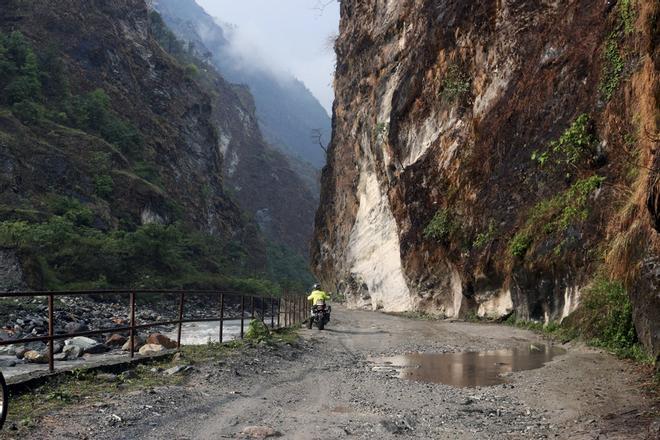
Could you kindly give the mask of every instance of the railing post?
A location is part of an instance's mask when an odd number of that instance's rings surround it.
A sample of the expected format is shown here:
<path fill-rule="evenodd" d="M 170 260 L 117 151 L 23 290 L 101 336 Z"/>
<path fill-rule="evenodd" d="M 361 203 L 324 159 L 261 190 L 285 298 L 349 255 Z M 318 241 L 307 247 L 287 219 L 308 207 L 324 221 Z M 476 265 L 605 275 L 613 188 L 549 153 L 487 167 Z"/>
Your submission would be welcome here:
<path fill-rule="evenodd" d="M 245 296 L 241 294 L 241 306 L 240 327 L 240 338 L 243 339 L 244 337 L 244 321 L 245 301 Z"/>
<path fill-rule="evenodd" d="M 294 326 L 298 323 L 297 304 L 297 299 L 294 295 L 293 300 L 293 326 Z"/>
<path fill-rule="evenodd" d="M 48 345 L 49 371 L 52 372 L 54 371 L 54 314 L 54 295 L 50 294 L 48 297 L 48 332 L 49 338 Z"/>
<path fill-rule="evenodd" d="M 265 311 L 265 303 L 263 295 L 261 298 L 260 296 L 261 306 L 261 318 L 265 325 L 266 318 Z"/>
<path fill-rule="evenodd" d="M 177 344 L 177 349 L 180 350 L 181 343 L 182 329 L 184 309 L 184 305 L 185 293 L 181 291 L 180 295 L 179 306 L 178 321 Z"/>
<path fill-rule="evenodd" d="M 253 295 L 249 298 L 251 298 L 251 319 L 254 319 L 255 317 L 255 298 Z"/>
<path fill-rule="evenodd" d="M 129 299 L 130 305 L 130 326 L 129 335 L 130 357 L 133 358 L 135 350 L 135 335 L 136 337 L 135 330 L 135 292 L 131 290 Z"/>
<path fill-rule="evenodd" d="M 223 331 L 224 311 L 224 294 L 220 294 L 220 317 L 219 338 L 219 342 L 222 343 L 223 337 Z"/>
<path fill-rule="evenodd" d="M 281 324 L 280 326 L 281 304 L 281 298 L 280 296 L 277 300 L 277 328 L 280 328 Z"/>
<path fill-rule="evenodd" d="M 271 329 L 275 328 L 274 327 L 275 317 L 274 298 L 272 297 L 270 297 L 271 313 Z"/>

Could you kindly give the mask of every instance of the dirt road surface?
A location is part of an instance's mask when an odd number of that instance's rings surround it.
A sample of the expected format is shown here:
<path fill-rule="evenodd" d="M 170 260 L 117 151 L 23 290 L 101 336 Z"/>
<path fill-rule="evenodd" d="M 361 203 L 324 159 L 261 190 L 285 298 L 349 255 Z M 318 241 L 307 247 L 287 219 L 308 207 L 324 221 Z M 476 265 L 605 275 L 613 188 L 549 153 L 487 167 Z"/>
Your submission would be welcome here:
<path fill-rule="evenodd" d="M 585 347 L 567 347 L 567 352 L 538 369 L 513 373 L 507 377 L 508 384 L 474 388 L 462 388 L 400 379 L 386 368 L 375 368 L 370 358 L 413 352 L 444 352 L 503 349 L 533 343 L 548 343 L 533 333 L 505 326 L 456 322 L 412 320 L 373 312 L 352 311 L 335 306 L 332 320 L 325 331 L 302 329 L 302 343 L 292 347 L 256 347 L 218 363 L 198 366 L 183 385 L 158 388 L 143 392 L 109 396 L 103 401 L 68 407 L 39 421 L 33 438 L 144 439 L 203 439 L 246 438 L 248 426 L 265 427 L 286 439 L 489 439 L 504 438 L 519 439 L 550 438 L 583 439 L 660 439 L 660 421 L 657 416 L 657 402 L 643 390 L 642 379 L 632 365 Z"/>

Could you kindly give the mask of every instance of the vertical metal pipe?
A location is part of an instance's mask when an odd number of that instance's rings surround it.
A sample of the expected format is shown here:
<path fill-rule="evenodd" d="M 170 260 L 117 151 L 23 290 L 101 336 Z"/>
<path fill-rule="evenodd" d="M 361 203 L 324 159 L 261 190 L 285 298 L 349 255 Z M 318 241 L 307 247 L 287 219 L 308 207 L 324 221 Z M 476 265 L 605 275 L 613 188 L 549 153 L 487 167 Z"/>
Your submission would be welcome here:
<path fill-rule="evenodd" d="M 297 299 L 294 295 L 292 302 L 293 302 L 293 323 L 294 327 L 296 325 L 298 321 L 297 310 Z"/>
<path fill-rule="evenodd" d="M 222 343 L 223 341 L 223 333 L 224 313 L 224 294 L 220 294 L 220 317 L 219 338 L 219 342 Z"/>
<path fill-rule="evenodd" d="M 50 338 L 48 342 L 48 353 L 49 371 L 52 372 L 54 371 L 54 314 L 54 297 L 52 293 L 48 297 L 48 334 Z"/>
<path fill-rule="evenodd" d="M 182 329 L 184 309 L 184 305 L 185 293 L 181 291 L 180 295 L 179 304 L 178 322 L 177 341 L 177 349 L 180 349 L 181 343 Z"/>
<path fill-rule="evenodd" d="M 251 296 L 251 319 L 254 319 L 255 317 L 255 300 L 254 296 Z"/>
<path fill-rule="evenodd" d="M 136 323 L 135 322 L 135 292 L 131 290 L 129 299 L 130 305 L 130 329 L 129 333 L 130 341 L 129 339 L 130 353 L 130 357 L 133 358 L 135 350 L 135 339 L 136 335 L 135 328 Z"/>
<path fill-rule="evenodd" d="M 245 296 L 241 294 L 241 306 L 240 327 L 240 338 L 243 339 L 244 337 L 244 321 L 245 301 Z"/>
<path fill-rule="evenodd" d="M 280 296 L 277 300 L 277 328 L 280 328 L 281 302 L 281 298 Z"/>
<path fill-rule="evenodd" d="M 272 297 L 270 297 L 271 313 L 271 328 L 272 330 L 275 326 L 275 315 L 274 298 Z"/>
<path fill-rule="evenodd" d="M 265 297 L 261 296 L 263 297 L 260 297 L 261 307 L 261 318 L 265 325 L 266 320 L 265 303 Z"/>

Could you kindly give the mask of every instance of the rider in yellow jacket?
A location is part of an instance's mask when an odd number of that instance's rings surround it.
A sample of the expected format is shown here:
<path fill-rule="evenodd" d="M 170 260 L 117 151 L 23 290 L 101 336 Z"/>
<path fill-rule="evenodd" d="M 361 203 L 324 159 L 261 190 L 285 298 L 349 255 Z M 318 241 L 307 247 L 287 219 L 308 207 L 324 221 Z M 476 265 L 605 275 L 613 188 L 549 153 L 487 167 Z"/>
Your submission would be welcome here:
<path fill-rule="evenodd" d="M 325 301 L 330 299 L 330 295 L 320 289 L 320 285 L 316 283 L 313 287 L 313 290 L 307 299 L 312 302 L 312 306 L 319 304 L 325 304 Z"/>

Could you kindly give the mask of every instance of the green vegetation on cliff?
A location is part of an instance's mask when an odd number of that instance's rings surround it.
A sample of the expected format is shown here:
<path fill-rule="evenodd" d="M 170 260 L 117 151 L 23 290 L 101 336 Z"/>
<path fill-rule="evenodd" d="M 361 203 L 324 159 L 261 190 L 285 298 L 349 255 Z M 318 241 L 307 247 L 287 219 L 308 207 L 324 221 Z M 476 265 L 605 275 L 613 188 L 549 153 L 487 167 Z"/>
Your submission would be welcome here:
<path fill-rule="evenodd" d="M 516 257 L 524 257 L 527 252 L 535 241 L 540 241 L 548 237 L 554 237 L 555 243 L 554 251 L 557 255 L 570 238 L 565 235 L 570 226 L 576 226 L 586 221 L 589 214 L 589 198 L 605 179 L 599 176 L 592 176 L 577 181 L 570 188 L 554 197 L 540 202 L 531 209 L 527 220 L 524 225 L 514 236 L 509 245 L 509 253 Z"/>
<path fill-rule="evenodd" d="M 133 121 L 121 117 L 114 111 L 110 96 L 100 87 L 88 92 L 74 92 L 65 63 L 54 50 L 38 52 L 20 31 L 7 35 L 0 33 L 0 110 L 4 122 L 0 132 L 0 140 L 9 153 L 11 167 L 22 166 L 21 160 L 34 161 L 29 183 L 15 179 L 11 173 L 0 177 L 0 247 L 19 249 L 29 287 L 39 289 L 74 289 L 131 287 L 154 288 L 222 288 L 247 292 L 278 293 L 285 289 L 303 289 L 310 281 L 305 261 L 276 246 L 267 244 L 256 227 L 234 234 L 208 232 L 186 220 L 180 201 L 164 184 L 165 169 L 153 158 L 155 153 Z M 154 218 L 142 220 L 129 201 L 122 198 L 143 198 L 132 205 L 155 206 Z M 42 174 L 52 157 L 56 157 L 58 169 L 70 173 L 62 176 Z M 207 183 L 200 190 L 206 204 L 220 203 Z M 63 179 L 60 187 L 50 186 L 52 178 Z"/>

